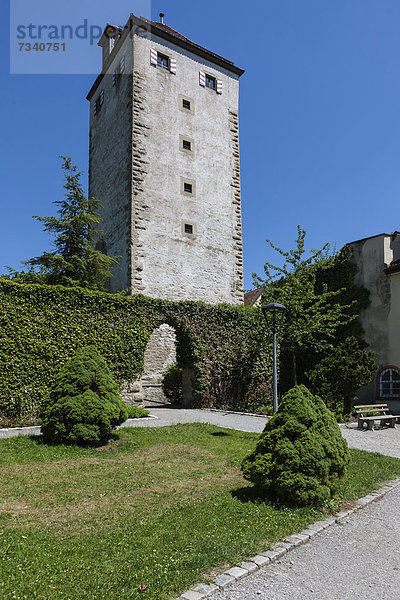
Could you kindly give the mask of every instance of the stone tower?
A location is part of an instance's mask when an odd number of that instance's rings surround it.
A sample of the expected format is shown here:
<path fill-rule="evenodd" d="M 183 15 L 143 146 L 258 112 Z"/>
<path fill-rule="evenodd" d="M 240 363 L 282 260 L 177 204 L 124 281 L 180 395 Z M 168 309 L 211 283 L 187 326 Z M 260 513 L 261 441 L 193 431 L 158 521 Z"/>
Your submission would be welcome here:
<path fill-rule="evenodd" d="M 100 246 L 107 254 L 121 256 L 120 265 L 111 281 L 112 292 L 129 288 L 132 292 L 172 300 L 200 300 L 211 303 L 225 302 L 235 304 L 243 303 L 243 277 L 238 116 L 239 77 L 245 72 L 229 61 L 198 45 L 161 22 L 154 22 L 132 15 L 123 29 L 108 24 L 99 42 L 103 53 L 103 66 L 87 97 L 90 102 L 89 194 L 102 202 L 101 227 L 105 233 Z"/>

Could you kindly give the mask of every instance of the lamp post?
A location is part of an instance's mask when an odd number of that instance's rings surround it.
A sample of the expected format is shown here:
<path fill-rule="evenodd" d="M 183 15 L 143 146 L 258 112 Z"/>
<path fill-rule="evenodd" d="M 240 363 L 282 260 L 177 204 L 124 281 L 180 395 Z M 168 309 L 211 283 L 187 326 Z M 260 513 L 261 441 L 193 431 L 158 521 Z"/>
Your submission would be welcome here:
<path fill-rule="evenodd" d="M 273 334 L 273 412 L 276 413 L 278 409 L 277 377 L 277 369 L 276 346 L 276 332 L 283 320 L 287 308 L 284 305 L 276 303 L 270 303 L 261 308 L 265 319 L 268 325 L 270 324 L 269 315 L 271 315 L 271 323 Z"/>

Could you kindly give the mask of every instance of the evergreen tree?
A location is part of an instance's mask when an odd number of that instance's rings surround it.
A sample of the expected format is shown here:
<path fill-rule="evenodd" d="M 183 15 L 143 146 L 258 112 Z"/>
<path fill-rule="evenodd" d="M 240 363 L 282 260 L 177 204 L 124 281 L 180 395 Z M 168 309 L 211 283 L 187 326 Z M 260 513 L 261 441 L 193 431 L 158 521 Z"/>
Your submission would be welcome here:
<path fill-rule="evenodd" d="M 301 506 L 308 505 L 321 506 L 333 497 L 338 480 L 344 476 L 349 459 L 347 443 L 342 437 L 340 429 L 333 416 L 318 396 L 314 396 L 303 384 L 293 388 L 285 395 L 278 410 L 268 422 L 260 436 L 254 451 L 247 455 L 242 462 L 242 470 L 244 477 L 263 489 L 267 496 L 272 500 L 279 499 L 282 503 Z"/>
<path fill-rule="evenodd" d="M 328 407 L 334 412 L 339 419 L 350 414 L 352 401 L 358 389 L 370 382 L 377 368 L 374 354 L 361 348 L 355 337 L 348 337 L 345 341 L 328 353 L 316 366 L 311 372 L 307 374 L 312 386 L 312 391 L 320 396 Z"/>
<path fill-rule="evenodd" d="M 127 419 L 129 410 L 120 397 L 118 387 L 106 362 L 95 346 L 87 346 L 78 349 L 60 370 L 43 400 L 41 409 L 42 429 L 44 440 L 52 443 L 68 443 L 94 446 L 106 443 L 111 436 L 113 430 Z"/>
<path fill-rule="evenodd" d="M 100 205 L 99 201 L 93 198 L 86 198 L 80 179 L 81 175 L 76 166 L 72 165 L 71 158 L 62 156 L 62 168 L 65 174 L 65 198 L 54 202 L 58 207 L 57 216 L 45 217 L 33 216 L 44 224 L 44 230 L 56 236 L 53 243 L 55 248 L 54 252 L 45 252 L 40 256 L 21 262 L 28 267 L 27 271 L 18 272 L 11 269 L 8 277 L 18 282 L 33 283 L 43 283 L 52 285 L 77 286 L 103 290 L 106 282 L 111 276 L 111 267 L 118 264 L 117 258 L 108 256 L 95 248 L 95 241 L 102 233 L 97 227 L 100 220 L 98 210 Z"/>

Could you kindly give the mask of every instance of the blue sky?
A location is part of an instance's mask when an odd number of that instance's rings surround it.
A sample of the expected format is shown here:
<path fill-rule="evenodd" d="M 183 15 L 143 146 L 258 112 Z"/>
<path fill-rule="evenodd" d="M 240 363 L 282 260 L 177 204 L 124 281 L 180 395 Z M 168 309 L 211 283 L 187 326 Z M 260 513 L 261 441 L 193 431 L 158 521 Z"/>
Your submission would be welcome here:
<path fill-rule="evenodd" d="M 196 42 L 231 60 L 247 71 L 241 79 L 240 126 L 245 286 L 251 288 L 251 271 L 261 274 L 265 260 L 275 261 L 275 256 L 264 240 L 268 237 L 285 249 L 292 247 L 298 223 L 307 229 L 308 247 L 318 248 L 327 242 L 340 246 L 349 241 L 400 228 L 395 216 L 398 211 L 400 192 L 400 3 L 396 0 L 257 0 L 247 4 L 236 1 L 189 3 L 182 0 L 154 0 L 151 5 L 152 18 L 157 19 L 160 11 L 166 13 L 165 22 Z M 94 75 L 10 75 L 9 39 L 3 35 L 0 57 L 1 172 L 0 273 L 5 271 L 3 264 L 19 269 L 19 261 L 35 256 L 50 248 L 51 239 L 31 215 L 54 215 L 53 201 L 63 195 L 59 155 L 69 155 L 86 176 L 88 165 L 88 103 L 85 98 L 94 79 Z M 87 15 L 93 22 L 125 24 L 130 12 L 135 12 L 135 4 L 124 0 L 111 3 L 82 0 Z M 2 3 L 0 10 L 3 24 L 9 22 L 8 7 Z"/>

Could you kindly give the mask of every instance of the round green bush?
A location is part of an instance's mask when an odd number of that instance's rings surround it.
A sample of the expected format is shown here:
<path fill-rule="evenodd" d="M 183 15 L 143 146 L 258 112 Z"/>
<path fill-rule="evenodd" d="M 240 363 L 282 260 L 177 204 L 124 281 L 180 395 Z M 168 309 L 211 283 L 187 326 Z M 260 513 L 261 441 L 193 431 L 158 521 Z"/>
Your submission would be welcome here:
<path fill-rule="evenodd" d="M 44 398 L 41 410 L 42 432 L 44 440 L 51 443 L 68 443 L 80 445 L 95 446 L 105 444 L 111 436 L 111 431 L 118 425 L 124 422 L 128 415 L 127 407 L 120 398 L 118 386 L 115 381 L 106 362 L 95 346 L 87 346 L 76 351 L 74 355 L 59 371 L 52 386 Z"/>
<path fill-rule="evenodd" d="M 349 461 L 347 442 L 343 438 L 333 415 L 318 396 L 314 396 L 303 384 L 293 388 L 285 395 L 276 414 L 268 421 L 254 451 L 242 461 L 242 470 L 244 477 L 263 489 L 268 497 L 286 504 L 318 506 L 331 499 L 336 480 L 344 475 L 346 465 Z"/>
<path fill-rule="evenodd" d="M 149 411 L 139 406 L 135 406 L 127 405 L 127 410 L 128 414 L 127 418 L 131 419 L 148 417 L 150 413 L 149 412 Z"/>

